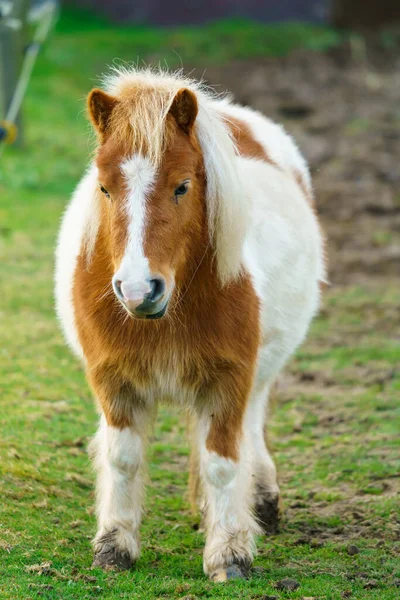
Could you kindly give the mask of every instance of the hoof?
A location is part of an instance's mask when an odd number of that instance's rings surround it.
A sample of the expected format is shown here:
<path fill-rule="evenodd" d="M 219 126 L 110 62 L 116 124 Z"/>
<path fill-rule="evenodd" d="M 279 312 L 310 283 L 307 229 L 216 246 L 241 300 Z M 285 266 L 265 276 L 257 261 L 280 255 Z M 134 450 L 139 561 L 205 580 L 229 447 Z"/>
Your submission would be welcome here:
<path fill-rule="evenodd" d="M 118 571 L 130 569 L 133 565 L 133 561 L 128 552 L 119 550 L 116 545 L 114 539 L 114 532 L 110 532 L 101 537 L 97 542 L 95 555 L 92 567 L 100 567 L 104 570 L 118 570 Z"/>
<path fill-rule="evenodd" d="M 210 579 L 215 582 L 225 582 L 234 579 L 243 579 L 247 578 L 246 571 L 238 565 L 234 564 L 228 567 L 219 569 L 210 575 Z"/>
<path fill-rule="evenodd" d="M 256 517 L 265 534 L 272 535 L 277 534 L 279 531 L 280 514 L 279 503 L 279 496 L 276 494 L 266 493 L 262 494 L 260 493 L 256 502 L 255 510 L 256 512 Z"/>
<path fill-rule="evenodd" d="M 133 562 L 128 553 L 119 552 L 117 548 L 113 547 L 104 547 L 101 551 L 95 554 L 94 560 L 92 566 L 95 567 L 100 567 L 104 570 L 129 570 L 133 566 Z"/>

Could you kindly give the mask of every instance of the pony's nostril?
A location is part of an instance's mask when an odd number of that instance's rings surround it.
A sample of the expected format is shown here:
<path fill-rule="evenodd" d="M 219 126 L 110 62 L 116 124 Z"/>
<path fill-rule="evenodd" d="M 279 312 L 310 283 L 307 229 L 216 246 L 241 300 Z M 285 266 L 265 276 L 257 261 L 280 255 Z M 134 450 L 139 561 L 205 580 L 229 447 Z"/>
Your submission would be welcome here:
<path fill-rule="evenodd" d="M 155 277 L 149 280 L 149 284 L 152 290 L 144 297 L 149 301 L 154 303 L 161 299 L 165 292 L 166 285 L 165 280 L 161 277 Z"/>
<path fill-rule="evenodd" d="M 118 298 L 122 300 L 123 299 L 123 295 L 121 287 L 122 283 L 122 281 L 117 279 L 113 279 L 113 284 L 114 290 Z"/>

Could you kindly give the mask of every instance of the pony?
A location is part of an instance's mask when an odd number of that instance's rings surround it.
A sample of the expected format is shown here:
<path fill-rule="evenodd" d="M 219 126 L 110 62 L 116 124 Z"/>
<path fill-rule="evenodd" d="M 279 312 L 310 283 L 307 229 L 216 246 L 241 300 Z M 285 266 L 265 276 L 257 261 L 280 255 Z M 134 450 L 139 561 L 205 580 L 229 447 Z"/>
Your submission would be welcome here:
<path fill-rule="evenodd" d="M 97 136 L 95 156 L 77 187 L 62 221 L 56 254 L 56 309 L 68 344 L 82 361 L 100 413 L 100 426 L 89 447 L 97 472 L 97 533 L 94 539 L 94 566 L 128 570 L 140 553 L 140 527 L 144 495 L 145 449 L 159 401 L 174 402 L 189 414 L 191 451 L 189 481 L 191 502 L 202 511 L 205 532 L 204 571 L 213 581 L 247 577 L 256 550 L 255 535 L 276 530 L 280 511 L 277 471 L 265 440 L 269 391 L 282 368 L 304 338 L 319 305 L 321 283 L 325 276 L 323 241 L 316 214 L 308 168 L 295 143 L 283 128 L 254 110 L 237 105 L 228 97 L 220 97 L 202 84 L 177 73 L 125 67 L 112 70 L 105 78 L 103 87 L 91 90 L 87 100 L 88 114 Z"/>

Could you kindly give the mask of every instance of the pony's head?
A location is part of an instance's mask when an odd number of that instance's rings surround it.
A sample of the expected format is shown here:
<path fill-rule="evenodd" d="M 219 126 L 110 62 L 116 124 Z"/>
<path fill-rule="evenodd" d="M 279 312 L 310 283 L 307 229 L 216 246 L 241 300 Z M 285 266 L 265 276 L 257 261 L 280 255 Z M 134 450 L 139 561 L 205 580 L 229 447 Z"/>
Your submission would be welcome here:
<path fill-rule="evenodd" d="M 232 143 L 221 119 L 216 117 L 217 131 L 212 131 L 213 120 L 199 108 L 198 93 L 172 78 L 136 77 L 116 77 L 109 93 L 94 88 L 88 98 L 89 116 L 98 134 L 99 144 L 96 158 L 98 173 L 98 190 L 104 234 L 113 265 L 112 287 L 118 299 L 133 317 L 155 319 L 164 316 L 175 288 L 186 283 L 194 273 L 199 262 L 209 246 L 214 248 L 222 284 L 236 275 L 240 268 L 237 258 L 237 224 L 229 224 L 230 211 L 220 207 L 221 184 L 215 173 L 224 168 L 227 156 L 219 157 L 220 164 L 211 169 L 209 163 L 224 151 L 214 139 L 218 151 L 213 151 L 211 141 L 214 135 L 223 135 L 228 152 L 235 152 Z M 236 263 L 233 268 L 232 256 L 222 259 L 228 233 L 234 236 L 234 245 L 230 250 Z M 221 227 L 232 229 L 221 234 Z M 233 174 L 225 172 L 223 178 Z"/>

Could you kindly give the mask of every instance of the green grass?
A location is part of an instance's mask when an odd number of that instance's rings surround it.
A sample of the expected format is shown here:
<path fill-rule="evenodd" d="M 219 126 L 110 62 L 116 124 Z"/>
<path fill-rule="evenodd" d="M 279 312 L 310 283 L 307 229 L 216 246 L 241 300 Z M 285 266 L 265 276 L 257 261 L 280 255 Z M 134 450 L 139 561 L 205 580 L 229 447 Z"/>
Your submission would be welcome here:
<path fill-rule="evenodd" d="M 205 26 L 190 26 L 165 28 L 143 25 L 116 26 L 88 13 L 70 11 L 64 15 L 58 26 L 59 37 L 73 35 L 76 42 L 82 49 L 89 48 L 91 54 L 95 44 L 98 43 L 97 50 L 99 57 L 108 62 L 113 58 L 131 61 L 151 60 L 155 65 L 159 61 L 175 67 L 188 64 L 201 58 L 203 63 L 228 61 L 256 56 L 275 55 L 282 55 L 298 47 L 304 47 L 313 50 L 323 50 L 335 45 L 342 39 L 342 35 L 331 28 L 297 22 L 268 25 L 249 20 L 236 18 L 212 22 Z"/>
<path fill-rule="evenodd" d="M 83 98 L 95 78 L 113 58 L 162 60 L 176 51 L 187 61 L 223 60 L 267 53 L 282 53 L 303 42 L 310 32 L 332 40 L 332 32 L 298 25 L 269 28 L 260 25 L 229 23 L 162 32 L 143 28 L 117 28 L 66 14 L 39 59 L 26 100 L 26 148 L 7 149 L 0 162 L 0 381 L 1 385 L 0 440 L 0 599 L 136 598 L 140 599 L 261 598 L 271 594 L 284 599 L 310 597 L 336 600 L 343 597 L 394 600 L 400 596 L 394 582 L 400 577 L 396 485 L 399 469 L 399 379 L 395 372 L 399 335 L 393 315 L 400 299 L 394 285 L 385 289 L 369 286 L 332 290 L 308 340 L 290 367 L 291 377 L 280 392 L 272 423 L 272 440 L 279 468 L 285 510 L 281 535 L 259 541 L 258 567 L 248 581 L 217 586 L 207 581 L 202 572 L 203 536 L 193 529 L 186 493 L 187 448 L 184 435 L 184 420 L 178 410 L 161 410 L 148 456 L 150 479 L 143 529 L 143 554 L 133 572 L 117 574 L 92 570 L 90 540 L 96 531 L 93 510 L 93 476 L 86 453 L 87 444 L 96 427 L 96 413 L 81 367 L 67 350 L 55 320 L 52 296 L 53 249 L 59 220 L 68 199 L 87 162 L 91 146 L 83 113 Z M 295 577 L 302 586 L 294 592 L 277 591 L 276 582 L 286 576 Z M 346 551 L 349 543 L 358 545 L 360 553 L 352 556 Z"/>

